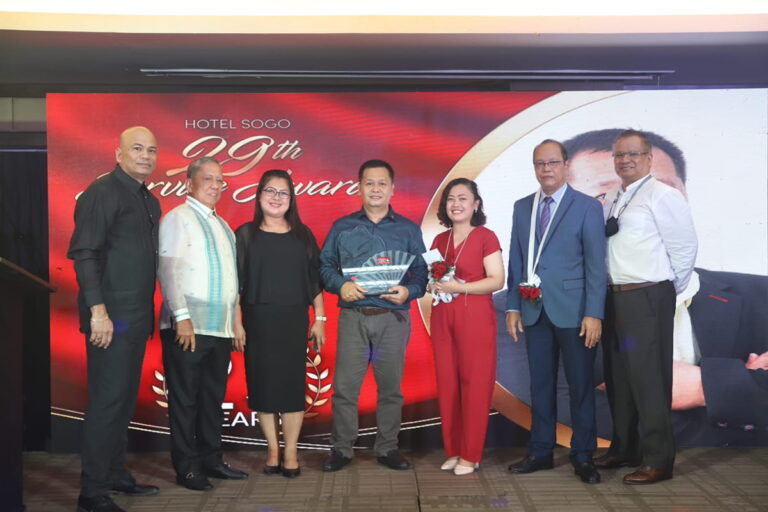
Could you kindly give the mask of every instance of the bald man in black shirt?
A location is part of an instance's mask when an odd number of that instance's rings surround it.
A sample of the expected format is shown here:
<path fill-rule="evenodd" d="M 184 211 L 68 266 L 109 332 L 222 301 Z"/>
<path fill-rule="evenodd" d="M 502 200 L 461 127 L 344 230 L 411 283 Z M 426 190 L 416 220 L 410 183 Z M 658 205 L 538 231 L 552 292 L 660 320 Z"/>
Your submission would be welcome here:
<path fill-rule="evenodd" d="M 154 296 L 158 255 L 158 229 L 161 212 L 159 202 L 143 183 L 155 169 L 157 158 L 157 142 L 152 132 L 143 127 L 132 127 L 122 132 L 116 154 L 117 165 L 114 170 L 93 182 L 78 199 L 75 211 L 75 227 L 67 256 L 73 260 L 79 286 L 78 303 L 81 330 L 86 338 L 89 401 L 83 426 L 81 492 L 78 502 L 79 510 L 101 512 L 122 512 L 107 494 L 111 491 L 132 495 L 157 494 L 158 487 L 138 485 L 125 464 L 127 429 L 135 408 L 146 343 L 154 328 Z"/>

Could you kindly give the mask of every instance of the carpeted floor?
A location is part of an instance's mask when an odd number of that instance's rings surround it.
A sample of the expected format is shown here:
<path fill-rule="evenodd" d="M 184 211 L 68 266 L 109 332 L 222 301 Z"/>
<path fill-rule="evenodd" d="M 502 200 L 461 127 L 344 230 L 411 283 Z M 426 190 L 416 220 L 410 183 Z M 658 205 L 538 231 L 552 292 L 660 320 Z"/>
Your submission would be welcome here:
<path fill-rule="evenodd" d="M 319 469 L 327 452 L 303 451 L 300 456 L 302 471 L 301 477 L 290 480 L 278 475 L 265 475 L 261 472 L 265 451 L 228 452 L 227 459 L 232 466 L 251 472 L 250 478 L 243 481 L 213 481 L 215 488 L 207 492 L 190 491 L 176 485 L 168 453 L 130 454 L 129 465 L 140 482 L 160 486 L 159 495 L 142 498 L 116 496 L 115 501 L 129 512 L 365 512 L 512 511 L 555 511 L 559 512 L 614 511 L 695 512 L 736 511 L 741 512 L 768 511 L 768 448 L 701 448 L 681 450 L 678 455 L 674 479 L 650 486 L 627 486 L 620 481 L 627 469 L 602 471 L 603 484 L 585 485 L 573 475 L 565 448 L 556 450 L 556 469 L 528 475 L 513 476 L 507 472 L 506 466 L 524 455 L 523 448 L 489 451 L 480 471 L 462 478 L 439 470 L 444 455 L 439 451 L 405 453 L 414 463 L 413 471 L 394 471 L 378 464 L 372 452 L 359 453 L 351 465 L 336 473 L 324 473 Z M 78 455 L 34 452 L 25 454 L 25 503 L 29 512 L 75 512 L 78 492 L 80 464 Z"/>

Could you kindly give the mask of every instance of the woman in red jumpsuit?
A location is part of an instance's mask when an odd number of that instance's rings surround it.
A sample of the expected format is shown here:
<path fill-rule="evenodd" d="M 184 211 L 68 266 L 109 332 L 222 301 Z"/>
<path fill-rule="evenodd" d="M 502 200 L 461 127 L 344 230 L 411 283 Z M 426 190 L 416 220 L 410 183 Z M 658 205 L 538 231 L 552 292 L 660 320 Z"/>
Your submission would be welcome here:
<path fill-rule="evenodd" d="M 436 236 L 431 247 L 440 251 L 444 261 L 455 268 L 455 278 L 430 284 L 432 294 L 454 294 L 450 302 L 442 301 L 433 306 L 430 323 L 435 362 L 444 443 L 447 459 L 440 469 L 451 470 L 457 475 L 468 475 L 479 467 L 484 447 L 496 366 L 496 317 L 492 301 L 492 293 L 502 288 L 504 283 L 504 270 L 499 241 L 493 232 L 483 226 L 486 221 L 477 187 L 473 181 L 463 178 L 451 180 L 442 192 L 437 218 L 448 230 Z"/>

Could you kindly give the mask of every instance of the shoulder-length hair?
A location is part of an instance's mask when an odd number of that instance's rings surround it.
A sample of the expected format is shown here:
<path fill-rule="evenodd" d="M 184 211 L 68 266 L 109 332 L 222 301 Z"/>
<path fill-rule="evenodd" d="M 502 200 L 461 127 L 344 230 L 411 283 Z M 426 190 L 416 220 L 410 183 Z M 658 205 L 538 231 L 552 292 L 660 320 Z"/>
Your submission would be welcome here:
<path fill-rule="evenodd" d="M 447 200 L 450 193 L 451 189 L 457 185 L 464 185 L 468 187 L 474 196 L 474 199 L 479 201 L 478 207 L 473 213 L 470 223 L 473 226 L 481 226 L 486 224 L 486 216 L 483 210 L 483 201 L 479 193 L 477 185 L 474 181 L 466 178 L 457 178 L 450 181 L 443 190 L 440 201 L 437 214 L 438 219 L 443 226 L 452 227 L 453 224 L 447 213 Z"/>
<path fill-rule="evenodd" d="M 264 218 L 264 214 L 260 204 L 260 198 L 266 186 L 269 181 L 276 178 L 285 180 L 288 184 L 290 195 L 289 207 L 283 216 L 289 225 L 291 233 L 304 243 L 309 255 L 312 253 L 313 238 L 309 229 L 301 220 L 298 209 L 294 185 L 290 175 L 286 170 L 275 169 L 264 172 L 260 178 L 256 194 L 254 217 L 253 218 L 253 234 L 258 233 Z"/>

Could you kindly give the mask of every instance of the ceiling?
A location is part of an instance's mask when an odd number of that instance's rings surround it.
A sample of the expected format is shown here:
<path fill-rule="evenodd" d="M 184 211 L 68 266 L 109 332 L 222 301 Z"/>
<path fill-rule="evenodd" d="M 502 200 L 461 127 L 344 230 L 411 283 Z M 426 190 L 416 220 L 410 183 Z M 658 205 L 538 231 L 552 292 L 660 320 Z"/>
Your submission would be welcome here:
<path fill-rule="evenodd" d="M 478 90 L 652 87 L 768 87 L 768 32 L 601 34 L 169 34 L 145 34 L 0 30 L 0 96 L 41 97 L 48 92 L 121 92 L 307 90 L 442 90 L 461 89 Z M 623 71 L 665 71 L 652 79 L 572 80 L 566 77 L 524 79 L 507 76 L 516 72 L 554 70 Z M 141 69 L 189 69 L 252 70 L 247 76 L 146 76 Z M 286 71 L 278 76 L 266 76 L 258 71 Z M 375 71 L 394 72 L 384 77 L 376 76 Z M 323 71 L 327 77 L 306 75 Z"/>

